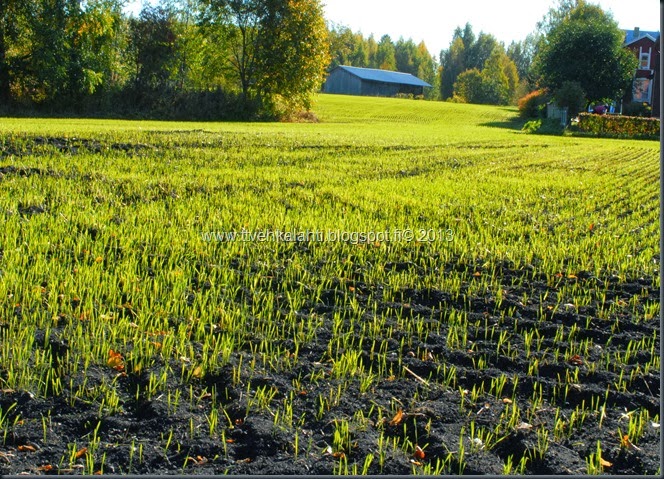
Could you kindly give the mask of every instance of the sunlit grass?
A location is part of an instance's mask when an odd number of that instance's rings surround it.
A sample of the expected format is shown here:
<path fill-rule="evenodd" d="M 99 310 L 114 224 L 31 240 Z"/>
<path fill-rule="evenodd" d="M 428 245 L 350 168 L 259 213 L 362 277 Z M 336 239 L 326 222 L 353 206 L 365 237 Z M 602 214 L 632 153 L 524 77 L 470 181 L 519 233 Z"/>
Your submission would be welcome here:
<path fill-rule="evenodd" d="M 0 121 L 1 168 L 0 203 L 4 234 L 0 240 L 1 388 L 30 392 L 41 397 L 59 395 L 97 405 L 100 418 L 124 409 L 118 384 L 125 375 L 147 375 L 146 383 L 135 390 L 135 400 L 167 396 L 170 409 L 195 400 L 191 385 L 229 365 L 233 370 L 233 386 L 244 388 L 246 415 L 270 414 L 275 425 L 297 433 L 303 426 L 294 406 L 296 394 L 332 380 L 315 398 L 319 421 L 332 421 L 331 451 L 341 454 L 335 473 L 363 473 L 385 462 L 387 452 L 411 456 L 418 442 L 409 432 L 381 434 L 374 455 L 353 457 L 353 432 L 367 426 L 362 418 L 338 418 L 334 411 L 348 396 L 369 394 L 381 382 L 404 379 L 454 392 L 468 421 L 457 437 L 458 447 L 413 472 L 463 472 L 466 455 L 493 448 L 525 421 L 532 424 L 544 401 L 542 390 L 519 385 L 519 376 L 491 376 L 465 393 L 454 368 L 441 363 L 435 374 L 422 378 L 404 368 L 404 356 L 436 363 L 439 359 L 424 346 L 430 337 L 442 338 L 447 351 L 472 352 L 478 340 L 493 344 L 490 351 L 472 358 L 473 370 L 484 371 L 503 357 L 513 361 L 526 350 L 528 376 L 535 377 L 549 365 L 597 353 L 590 372 L 614 373 L 610 391 L 623 391 L 659 370 L 658 335 L 643 334 L 620 349 L 581 334 L 603 320 L 617 333 L 624 324 L 656 324 L 660 306 L 638 290 L 629 298 L 613 297 L 610 286 L 647 277 L 658 288 L 658 143 L 643 141 L 603 140 L 525 135 L 508 127 L 516 112 L 503 108 L 397 100 L 321 96 L 317 108 L 321 124 L 242 124 L 6 119 Z M 537 445 L 518 463 L 505 464 L 505 472 L 524 470 L 528 461 L 543 458 L 549 441 L 568 438 L 607 402 L 603 397 L 577 408 L 569 418 L 537 428 Z M 256 374 L 293 371 L 302 361 L 301 348 L 320 341 L 323 329 L 331 332 L 314 370 L 289 393 L 251 382 Z M 519 325 L 515 309 L 534 308 L 535 321 L 544 324 L 556 314 L 575 311 L 598 304 L 590 324 L 560 324 L 553 333 Z M 313 241 L 219 241 L 209 233 L 242 232 L 317 232 Z M 443 291 L 454 306 L 432 305 L 429 315 L 413 312 L 405 291 Z M 215 408 L 201 431 L 191 424 L 191 434 L 225 435 L 236 419 Z M 562 406 L 581 381 L 578 368 L 557 380 L 550 406 Z M 478 427 L 471 418 L 489 400 L 504 406 L 494 427 Z M 649 417 L 636 410 L 623 428 L 636 445 Z M 496 298 L 483 320 L 471 314 L 472 298 Z M 365 413 L 378 428 L 396 411 L 374 407 Z M 104 458 L 95 456 L 97 437 L 92 436 L 85 459 L 90 474 Z M 370 241 L 338 241 L 342 233 L 375 234 Z M 601 472 L 600 446 L 588 460 L 588 472 Z M 86 373 L 92 366 L 106 373 L 96 384 L 85 383 Z M 549 297 L 528 294 L 534 281 L 547 284 Z M 68 341 L 64 358 L 48 342 L 50 337 Z M 0 410 L 1 429 L 9 431 L 16 416 Z M 77 443 L 63 450 L 63 463 L 76 462 Z M 507 309 L 500 304 L 516 290 L 519 294 Z M 334 310 L 318 312 L 315 306 L 331 302 Z M 121 353 L 121 364 L 109 356 L 111 350 Z M 139 460 L 138 446 L 131 446 L 133 462 Z M 171 436 L 164 439 L 166 449 L 175 445 Z M 295 445 L 294 454 L 303 453 L 305 445 Z M 174 379 L 182 389 L 168 389 Z"/>

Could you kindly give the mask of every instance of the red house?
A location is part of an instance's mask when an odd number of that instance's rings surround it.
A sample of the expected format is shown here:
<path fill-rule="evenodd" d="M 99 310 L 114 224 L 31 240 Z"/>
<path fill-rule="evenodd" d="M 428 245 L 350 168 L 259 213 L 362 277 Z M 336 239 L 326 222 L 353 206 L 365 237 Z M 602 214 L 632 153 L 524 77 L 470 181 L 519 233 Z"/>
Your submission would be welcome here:
<path fill-rule="evenodd" d="M 651 31 L 641 31 L 638 27 L 633 30 L 625 30 L 625 47 L 633 52 L 640 62 L 635 72 L 632 88 L 631 97 L 631 101 L 639 103 L 646 103 L 650 105 L 652 109 L 652 116 L 660 117 L 660 81 L 659 77 L 660 71 L 660 33 Z M 630 97 L 629 93 L 626 97 Z"/>

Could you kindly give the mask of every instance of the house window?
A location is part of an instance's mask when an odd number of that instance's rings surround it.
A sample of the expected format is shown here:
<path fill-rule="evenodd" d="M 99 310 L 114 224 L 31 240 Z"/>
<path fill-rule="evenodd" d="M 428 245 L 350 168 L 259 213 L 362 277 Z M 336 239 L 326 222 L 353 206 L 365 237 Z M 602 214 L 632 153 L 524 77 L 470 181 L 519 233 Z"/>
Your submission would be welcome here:
<path fill-rule="evenodd" d="M 635 78 L 633 86 L 633 101 L 643 103 L 650 103 L 651 80 L 646 78 Z"/>
<path fill-rule="evenodd" d="M 640 68 L 643 69 L 649 69 L 650 67 L 650 54 L 648 53 L 641 53 L 640 56 Z"/>

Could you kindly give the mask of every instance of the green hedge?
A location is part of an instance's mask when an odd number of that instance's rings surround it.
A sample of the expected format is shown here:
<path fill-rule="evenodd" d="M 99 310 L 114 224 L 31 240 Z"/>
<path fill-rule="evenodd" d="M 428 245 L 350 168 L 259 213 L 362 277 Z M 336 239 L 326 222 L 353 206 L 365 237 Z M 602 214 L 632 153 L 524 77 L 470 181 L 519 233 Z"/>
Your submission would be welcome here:
<path fill-rule="evenodd" d="M 650 118 L 610 115 L 601 115 L 586 113 L 579 114 L 579 122 L 578 126 L 580 131 L 591 133 L 598 136 L 609 136 L 633 138 L 644 138 L 655 139 L 659 138 L 660 132 L 660 120 L 656 118 Z"/>

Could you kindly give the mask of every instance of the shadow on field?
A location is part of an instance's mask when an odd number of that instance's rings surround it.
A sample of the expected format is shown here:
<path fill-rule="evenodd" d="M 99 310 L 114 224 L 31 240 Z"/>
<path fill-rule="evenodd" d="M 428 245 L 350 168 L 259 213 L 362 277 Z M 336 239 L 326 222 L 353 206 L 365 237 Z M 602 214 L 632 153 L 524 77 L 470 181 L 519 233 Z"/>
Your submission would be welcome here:
<path fill-rule="evenodd" d="M 527 120 L 523 119 L 519 117 L 515 117 L 505 121 L 495 121 L 480 123 L 481 126 L 485 126 L 489 127 L 507 129 L 517 131 L 521 131 L 523 127 Z"/>

